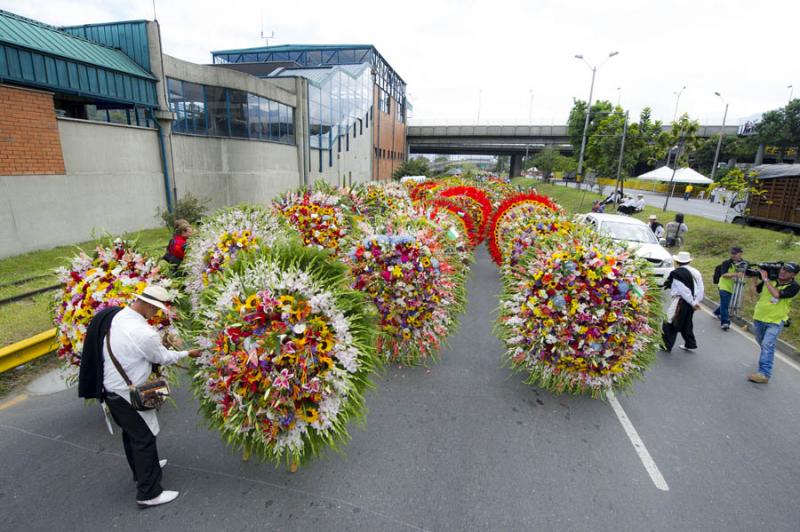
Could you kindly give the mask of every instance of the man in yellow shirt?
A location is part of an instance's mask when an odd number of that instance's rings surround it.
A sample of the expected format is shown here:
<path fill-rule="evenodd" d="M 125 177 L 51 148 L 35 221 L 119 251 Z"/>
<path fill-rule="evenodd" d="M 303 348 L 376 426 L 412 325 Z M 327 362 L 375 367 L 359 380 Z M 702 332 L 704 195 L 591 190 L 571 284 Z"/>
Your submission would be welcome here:
<path fill-rule="evenodd" d="M 684 191 L 684 193 L 683 200 L 688 201 L 691 194 L 693 190 L 693 185 L 689 184 L 690 185 L 687 185 Z"/>
<path fill-rule="evenodd" d="M 777 338 L 788 318 L 791 301 L 800 291 L 800 286 L 794 279 L 800 268 L 796 263 L 788 262 L 783 264 L 776 280 L 770 281 L 765 270 L 760 270 L 761 280 L 755 288 L 760 295 L 754 310 L 754 331 L 756 339 L 761 348 L 758 372 L 749 375 L 748 379 L 753 382 L 766 385 L 771 377 Z"/>

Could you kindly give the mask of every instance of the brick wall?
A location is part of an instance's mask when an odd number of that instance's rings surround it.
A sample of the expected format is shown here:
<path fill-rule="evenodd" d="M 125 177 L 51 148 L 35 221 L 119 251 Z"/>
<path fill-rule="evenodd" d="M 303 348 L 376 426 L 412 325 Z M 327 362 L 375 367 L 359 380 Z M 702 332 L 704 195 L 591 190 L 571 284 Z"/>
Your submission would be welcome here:
<path fill-rule="evenodd" d="M 0 85 L 0 176 L 66 174 L 52 94 L 44 92 Z"/>
<path fill-rule="evenodd" d="M 397 120 L 396 115 L 397 102 L 392 97 L 390 107 L 390 113 L 384 113 L 378 108 L 379 88 L 374 85 L 373 111 L 375 119 L 373 125 L 374 144 L 373 149 L 373 180 L 386 180 L 391 179 L 392 173 L 405 161 L 406 139 L 406 124 Z"/>

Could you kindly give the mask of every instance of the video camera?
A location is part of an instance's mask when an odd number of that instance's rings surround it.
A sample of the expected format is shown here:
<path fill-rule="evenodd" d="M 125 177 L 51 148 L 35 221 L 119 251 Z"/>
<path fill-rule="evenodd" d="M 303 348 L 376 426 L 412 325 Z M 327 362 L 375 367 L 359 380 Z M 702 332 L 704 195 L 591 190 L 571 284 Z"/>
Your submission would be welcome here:
<path fill-rule="evenodd" d="M 783 262 L 762 262 L 753 267 L 746 265 L 745 270 L 745 275 L 748 277 L 761 277 L 760 270 L 766 271 L 768 275 L 768 279 L 773 281 L 778 279 L 779 273 L 784 264 Z"/>

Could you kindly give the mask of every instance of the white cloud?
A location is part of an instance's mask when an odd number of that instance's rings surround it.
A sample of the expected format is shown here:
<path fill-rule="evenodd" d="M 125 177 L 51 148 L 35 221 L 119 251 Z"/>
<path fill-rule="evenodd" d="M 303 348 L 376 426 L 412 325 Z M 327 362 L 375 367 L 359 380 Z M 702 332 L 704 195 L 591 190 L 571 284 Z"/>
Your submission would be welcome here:
<path fill-rule="evenodd" d="M 573 97 L 587 98 L 591 73 L 573 54 L 583 53 L 590 62 L 601 62 L 611 50 L 621 52 L 598 71 L 594 97 L 617 101 L 617 87 L 621 87 L 621 103 L 636 115 L 646 105 L 652 106 L 655 117 L 669 122 L 676 102 L 673 92 L 686 85 L 678 110 L 707 123 L 720 123 L 724 106 L 712 93 L 719 90 L 730 103 L 729 121 L 783 105 L 788 97 L 787 84 L 800 85 L 800 75 L 796 66 L 795 24 L 800 14 L 800 3 L 795 1 L 621 0 L 560 2 L 548 0 L 477 0 L 471 1 L 415 0 L 393 3 L 358 0 L 278 2 L 231 0 L 224 2 L 205 0 L 156 0 L 166 53 L 195 62 L 210 62 L 210 50 L 261 46 L 260 31 L 276 32 L 271 44 L 306 43 L 373 43 L 407 82 L 414 107 L 414 118 L 423 122 L 446 121 L 471 122 L 477 120 L 479 93 L 481 122 L 527 123 L 531 88 L 534 94 L 532 114 L 535 123 L 565 123 Z M 0 8 L 56 25 L 64 25 L 130 19 L 153 18 L 152 0 L 81 0 L 78 9 L 74 0 L 0 0 Z"/>

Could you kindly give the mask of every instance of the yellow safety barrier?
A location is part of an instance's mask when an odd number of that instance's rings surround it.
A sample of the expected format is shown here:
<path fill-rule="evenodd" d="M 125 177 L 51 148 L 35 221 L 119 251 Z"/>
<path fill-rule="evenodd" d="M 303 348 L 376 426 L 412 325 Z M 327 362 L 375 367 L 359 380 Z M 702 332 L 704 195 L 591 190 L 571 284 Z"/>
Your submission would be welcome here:
<path fill-rule="evenodd" d="M 0 348 L 0 373 L 1 373 L 47 354 L 55 350 L 57 346 L 55 342 L 56 332 L 56 328 L 50 330 L 8 346 Z"/>

